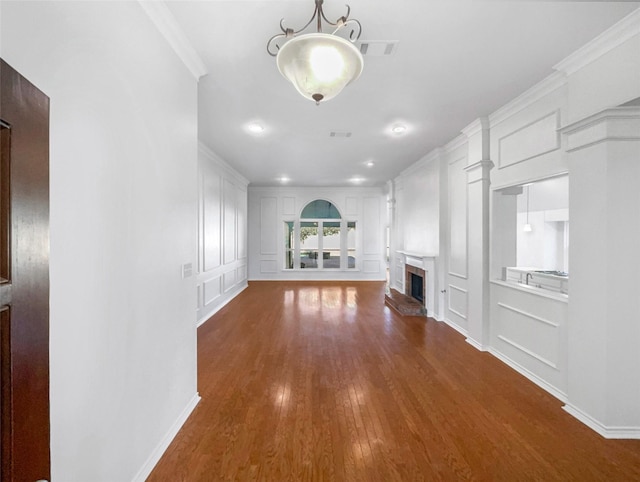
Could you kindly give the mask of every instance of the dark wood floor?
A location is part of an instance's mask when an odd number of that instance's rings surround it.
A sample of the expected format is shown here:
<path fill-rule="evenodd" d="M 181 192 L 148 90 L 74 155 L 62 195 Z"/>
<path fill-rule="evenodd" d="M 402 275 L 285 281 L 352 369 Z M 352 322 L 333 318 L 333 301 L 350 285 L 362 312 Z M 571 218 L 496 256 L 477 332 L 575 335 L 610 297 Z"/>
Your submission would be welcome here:
<path fill-rule="evenodd" d="M 490 355 L 473 349 L 457 332 L 442 323 L 419 317 L 401 317 L 384 306 L 383 283 L 321 283 L 251 282 L 251 286 L 198 330 L 198 359 L 200 403 L 153 472 L 148 481 L 416 481 L 455 480 L 512 481 L 640 481 L 640 441 L 605 440 L 562 410 L 560 402 Z"/>

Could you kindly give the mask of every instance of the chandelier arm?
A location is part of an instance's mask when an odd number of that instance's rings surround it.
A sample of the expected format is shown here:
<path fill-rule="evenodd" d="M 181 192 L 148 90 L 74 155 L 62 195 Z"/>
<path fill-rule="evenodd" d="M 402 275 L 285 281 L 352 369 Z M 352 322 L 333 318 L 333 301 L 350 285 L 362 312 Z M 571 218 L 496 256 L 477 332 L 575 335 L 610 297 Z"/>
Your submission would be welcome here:
<path fill-rule="evenodd" d="M 314 12 L 312 16 L 308 22 L 301 28 L 299 30 L 293 31 L 293 34 L 296 35 L 301 32 L 303 31 L 311 24 L 318 14 L 318 6 L 316 5 Z"/>
<path fill-rule="evenodd" d="M 277 34 L 272 37 L 271 37 L 267 43 L 267 51 L 270 56 L 275 57 L 276 57 L 280 47 L 277 44 L 276 40 L 280 38 L 286 38 L 286 34 Z M 271 49 L 274 44 L 276 48 L 276 52 L 272 52 Z"/>
<path fill-rule="evenodd" d="M 354 19 L 350 19 L 345 22 L 344 26 L 347 26 L 349 24 L 355 24 L 357 27 L 357 37 L 356 35 L 354 39 L 354 36 L 356 29 L 353 27 L 349 35 L 349 40 L 352 42 L 356 42 L 360 37 L 362 33 L 362 28 L 361 24 L 358 20 Z"/>
<path fill-rule="evenodd" d="M 347 7 L 347 14 L 337 19 L 336 22 L 332 22 L 325 17 L 323 9 L 320 9 L 320 14 L 325 21 L 330 25 L 336 27 L 341 27 L 341 26 L 346 24 L 349 20 L 350 11 L 350 7 L 347 3 L 346 7 Z"/>

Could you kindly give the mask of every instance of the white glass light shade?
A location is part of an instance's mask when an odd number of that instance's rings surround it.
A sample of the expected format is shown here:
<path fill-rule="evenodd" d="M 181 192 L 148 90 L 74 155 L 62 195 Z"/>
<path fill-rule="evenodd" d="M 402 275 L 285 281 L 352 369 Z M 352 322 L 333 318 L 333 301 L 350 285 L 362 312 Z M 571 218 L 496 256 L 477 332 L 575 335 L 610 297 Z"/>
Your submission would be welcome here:
<path fill-rule="evenodd" d="M 532 225 L 528 223 L 526 223 L 523 227 L 523 231 L 526 232 L 532 232 Z"/>
<path fill-rule="evenodd" d="M 335 35 L 320 33 L 313 33 L 292 38 L 281 47 L 277 55 L 277 65 L 282 75 L 292 82 L 301 95 L 318 103 L 332 98 L 339 94 L 345 86 L 357 79 L 361 74 L 363 67 L 363 58 L 357 47 L 349 41 Z"/>

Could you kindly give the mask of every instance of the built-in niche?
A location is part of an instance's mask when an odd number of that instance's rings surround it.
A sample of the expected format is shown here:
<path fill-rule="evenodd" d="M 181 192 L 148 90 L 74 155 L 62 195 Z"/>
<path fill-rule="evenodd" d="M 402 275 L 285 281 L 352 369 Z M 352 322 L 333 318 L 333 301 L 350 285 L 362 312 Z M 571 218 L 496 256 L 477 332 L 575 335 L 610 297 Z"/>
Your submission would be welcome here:
<path fill-rule="evenodd" d="M 492 274 L 494 278 L 567 293 L 568 289 L 569 255 L 569 181 L 568 174 L 512 186 L 494 191 L 494 211 L 493 252 Z"/>

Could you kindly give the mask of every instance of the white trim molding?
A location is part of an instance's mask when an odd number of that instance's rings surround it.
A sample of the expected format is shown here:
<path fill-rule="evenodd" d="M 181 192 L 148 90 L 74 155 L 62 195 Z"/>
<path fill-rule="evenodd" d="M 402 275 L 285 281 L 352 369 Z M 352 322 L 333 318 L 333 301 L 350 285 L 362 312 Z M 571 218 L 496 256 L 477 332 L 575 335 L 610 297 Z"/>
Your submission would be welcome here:
<path fill-rule="evenodd" d="M 230 302 L 236 298 L 241 292 L 248 288 L 248 281 L 245 280 L 243 284 L 236 285 L 223 294 L 227 299 L 223 300 L 220 304 L 216 305 L 211 311 L 201 317 L 197 322 L 196 327 L 200 327 L 206 322 L 210 320 L 213 316 Z M 220 298 L 221 294 L 216 299 Z"/>
<path fill-rule="evenodd" d="M 147 460 L 143 465 L 135 476 L 132 482 L 144 482 L 148 477 L 163 455 L 177 434 L 189 417 L 202 398 L 198 395 L 197 391 L 171 426 L 165 435 L 160 441 Z"/>
<path fill-rule="evenodd" d="M 566 152 L 572 152 L 604 142 L 611 141 L 640 141 L 640 107 L 617 107 L 605 110 L 562 128 L 561 132 L 566 136 L 567 142 Z"/>
<path fill-rule="evenodd" d="M 493 348 L 489 348 L 488 352 L 512 368 L 523 376 L 531 381 L 555 397 L 563 403 L 567 403 L 567 395 L 552 385 L 551 385 L 530 371 Z"/>
<path fill-rule="evenodd" d="M 167 41 L 178 56 L 197 80 L 201 77 L 207 74 L 207 69 L 204 63 L 165 2 L 161 0 L 137 0 L 145 12 L 162 35 Z"/>
<path fill-rule="evenodd" d="M 561 72 L 555 72 L 550 75 L 514 99 L 497 110 L 489 116 L 489 121 L 492 128 L 535 103 L 544 97 L 561 88 L 567 84 L 567 76 Z"/>
<path fill-rule="evenodd" d="M 640 35 L 640 8 L 635 10 L 601 34 L 567 57 L 554 66 L 554 70 L 560 71 L 570 75 L 596 60 L 616 47 L 620 45 L 635 35 Z"/>
<path fill-rule="evenodd" d="M 608 427 L 590 416 L 583 411 L 567 402 L 562 408 L 568 413 L 583 423 L 603 437 L 609 439 L 640 439 L 640 427 L 630 427 L 618 426 Z"/>

